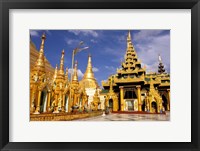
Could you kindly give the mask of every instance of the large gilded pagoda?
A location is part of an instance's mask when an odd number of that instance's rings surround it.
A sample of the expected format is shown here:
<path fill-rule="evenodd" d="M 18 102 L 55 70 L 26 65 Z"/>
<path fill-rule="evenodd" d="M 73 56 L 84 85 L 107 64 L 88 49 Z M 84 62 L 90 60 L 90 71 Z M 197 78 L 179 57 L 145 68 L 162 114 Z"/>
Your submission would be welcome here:
<path fill-rule="evenodd" d="M 104 93 L 106 90 L 105 97 L 105 108 L 109 108 L 113 111 L 135 111 L 142 112 L 142 111 L 154 113 L 159 113 L 165 111 L 170 111 L 170 75 L 165 72 L 164 66 L 162 63 L 161 57 L 159 55 L 159 60 L 158 73 L 146 73 L 146 69 L 142 67 L 141 62 L 138 58 L 136 51 L 132 42 L 131 36 L 131 32 L 129 30 L 127 38 L 127 46 L 126 53 L 124 58 L 124 62 L 121 63 L 121 68 L 117 70 L 116 74 L 109 76 L 107 81 L 102 81 L 102 85 L 104 88 Z"/>
<path fill-rule="evenodd" d="M 94 110 L 101 109 L 99 108 L 98 107 L 100 103 L 99 96 L 98 98 L 99 93 L 99 89 L 100 90 L 97 82 L 95 78 L 94 73 L 92 67 L 92 57 L 89 53 L 88 58 L 88 62 L 86 70 L 82 79 L 80 82 L 80 86 L 85 88 L 86 92 L 88 96 L 88 108 Z"/>

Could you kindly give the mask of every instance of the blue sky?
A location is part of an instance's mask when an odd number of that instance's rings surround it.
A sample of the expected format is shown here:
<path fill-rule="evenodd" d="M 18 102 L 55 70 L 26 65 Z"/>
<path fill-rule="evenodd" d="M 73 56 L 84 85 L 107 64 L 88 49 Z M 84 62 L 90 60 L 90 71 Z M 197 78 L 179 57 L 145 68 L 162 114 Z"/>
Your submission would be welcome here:
<path fill-rule="evenodd" d="M 40 37 L 44 31 L 46 34 L 45 48 L 44 52 L 46 57 L 54 68 L 58 63 L 59 66 L 60 61 L 61 53 L 64 48 L 65 52 L 65 67 L 71 68 L 72 56 L 72 50 L 78 45 L 80 41 L 84 41 L 83 47 L 87 46 L 90 48 L 80 52 L 75 55 L 75 58 L 78 62 L 78 70 L 79 79 L 81 79 L 86 69 L 87 64 L 88 54 L 92 54 L 92 61 L 93 69 L 96 79 L 101 87 L 101 81 L 107 79 L 109 75 L 116 73 L 116 69 L 120 67 L 121 61 L 123 61 L 126 50 L 126 41 L 128 30 L 30 30 L 31 39 L 39 51 L 41 41 Z M 158 66 L 158 54 L 161 54 L 162 59 L 166 69 L 169 74 L 170 72 L 170 30 L 131 30 L 132 41 L 138 56 L 138 59 L 141 60 L 143 67 L 146 66 L 147 73 L 151 71 L 153 72 L 157 72 Z"/>

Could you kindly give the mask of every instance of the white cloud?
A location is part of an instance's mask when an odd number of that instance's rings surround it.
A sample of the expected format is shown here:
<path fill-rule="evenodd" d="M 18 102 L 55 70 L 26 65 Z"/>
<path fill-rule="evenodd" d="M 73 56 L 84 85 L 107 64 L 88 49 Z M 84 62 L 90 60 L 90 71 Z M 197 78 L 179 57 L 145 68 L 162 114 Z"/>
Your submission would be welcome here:
<path fill-rule="evenodd" d="M 39 32 L 34 30 L 30 30 L 30 35 L 32 36 L 39 37 Z"/>
<path fill-rule="evenodd" d="M 93 39 L 89 40 L 93 43 L 97 43 L 97 41 Z"/>
<path fill-rule="evenodd" d="M 82 78 L 84 76 L 83 72 L 79 69 L 78 68 L 77 73 L 79 78 Z M 70 68 L 68 71 L 70 75 L 73 71 L 71 68 Z"/>
<path fill-rule="evenodd" d="M 141 31 L 135 34 L 134 35 L 133 40 L 137 40 L 136 41 L 140 40 L 144 41 L 145 40 L 150 40 L 152 37 L 156 37 L 164 31 L 162 30 L 141 30 Z"/>
<path fill-rule="evenodd" d="M 83 34 L 85 36 L 89 36 L 89 35 L 94 37 L 98 37 L 99 36 L 97 32 L 93 30 L 69 30 L 69 32 L 74 33 L 76 35 Z"/>
<path fill-rule="evenodd" d="M 80 41 L 75 39 L 71 39 L 65 38 L 66 43 L 69 45 L 77 45 L 81 42 Z"/>
<path fill-rule="evenodd" d="M 105 68 L 111 71 L 114 71 L 116 69 L 112 66 L 105 66 Z"/>
<path fill-rule="evenodd" d="M 98 72 L 100 70 L 98 68 L 94 67 L 92 68 L 93 72 Z"/>

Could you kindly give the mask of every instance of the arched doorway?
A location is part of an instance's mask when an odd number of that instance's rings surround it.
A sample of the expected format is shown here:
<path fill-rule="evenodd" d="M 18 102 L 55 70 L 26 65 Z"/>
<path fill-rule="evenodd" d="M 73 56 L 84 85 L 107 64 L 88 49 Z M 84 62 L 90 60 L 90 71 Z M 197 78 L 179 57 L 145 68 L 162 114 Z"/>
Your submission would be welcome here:
<path fill-rule="evenodd" d="M 154 100 L 151 104 L 152 112 L 153 113 L 157 113 L 157 104 Z"/>
<path fill-rule="evenodd" d="M 109 110 L 112 111 L 113 109 L 113 99 L 109 99 Z"/>
<path fill-rule="evenodd" d="M 167 99 L 164 94 L 163 96 L 162 94 L 162 104 L 164 108 L 165 111 L 167 111 Z"/>

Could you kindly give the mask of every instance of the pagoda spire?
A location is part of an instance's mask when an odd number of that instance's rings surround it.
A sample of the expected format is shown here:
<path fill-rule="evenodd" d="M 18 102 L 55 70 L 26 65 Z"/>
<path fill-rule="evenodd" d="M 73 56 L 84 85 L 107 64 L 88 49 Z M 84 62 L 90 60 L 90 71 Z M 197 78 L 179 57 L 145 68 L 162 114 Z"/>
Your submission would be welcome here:
<path fill-rule="evenodd" d="M 119 69 L 117 69 L 117 77 L 119 81 L 122 81 L 126 79 L 126 78 L 135 79 L 139 80 L 144 81 L 144 77 L 145 73 L 146 72 L 144 68 L 142 68 L 141 62 L 142 61 L 138 60 L 137 54 L 132 42 L 131 33 L 132 32 L 128 31 L 127 38 L 127 44 L 126 53 L 124 57 L 124 61 L 121 64 L 121 68 Z"/>
<path fill-rule="evenodd" d="M 56 63 L 56 67 L 54 73 L 54 81 L 57 77 L 58 69 L 58 65 Z"/>
<path fill-rule="evenodd" d="M 66 68 L 65 79 L 67 82 L 68 80 L 68 68 Z"/>
<path fill-rule="evenodd" d="M 127 51 L 134 50 L 133 43 L 132 42 L 131 33 L 129 29 L 127 39 Z"/>
<path fill-rule="evenodd" d="M 64 51 L 63 49 L 61 58 L 60 62 L 60 66 L 59 75 L 65 76 L 64 75 Z"/>
<path fill-rule="evenodd" d="M 94 88 L 98 87 L 98 84 L 94 76 L 93 70 L 92 67 L 92 59 L 90 53 L 88 56 L 88 62 L 86 70 L 82 79 L 80 82 L 80 84 L 84 85 L 85 88 Z"/>
<path fill-rule="evenodd" d="M 131 34 L 130 29 L 128 32 L 127 41 L 131 41 Z"/>
<path fill-rule="evenodd" d="M 158 72 L 160 74 L 161 74 L 165 72 L 165 70 L 164 66 L 162 62 L 162 59 L 159 53 L 158 61 L 159 59 Z"/>
<path fill-rule="evenodd" d="M 46 37 L 44 32 L 41 38 L 41 44 L 38 58 L 35 65 L 36 70 L 40 70 L 44 72 L 45 72 L 45 66 L 44 51 L 44 44 Z"/>
<path fill-rule="evenodd" d="M 88 58 L 88 62 L 86 71 L 84 75 L 83 79 L 95 79 L 94 74 L 92 68 L 92 63 L 91 56 L 89 53 Z"/>
<path fill-rule="evenodd" d="M 72 81 L 74 82 L 78 82 L 78 77 L 77 70 L 77 66 L 78 62 L 76 60 L 74 68 Z"/>

